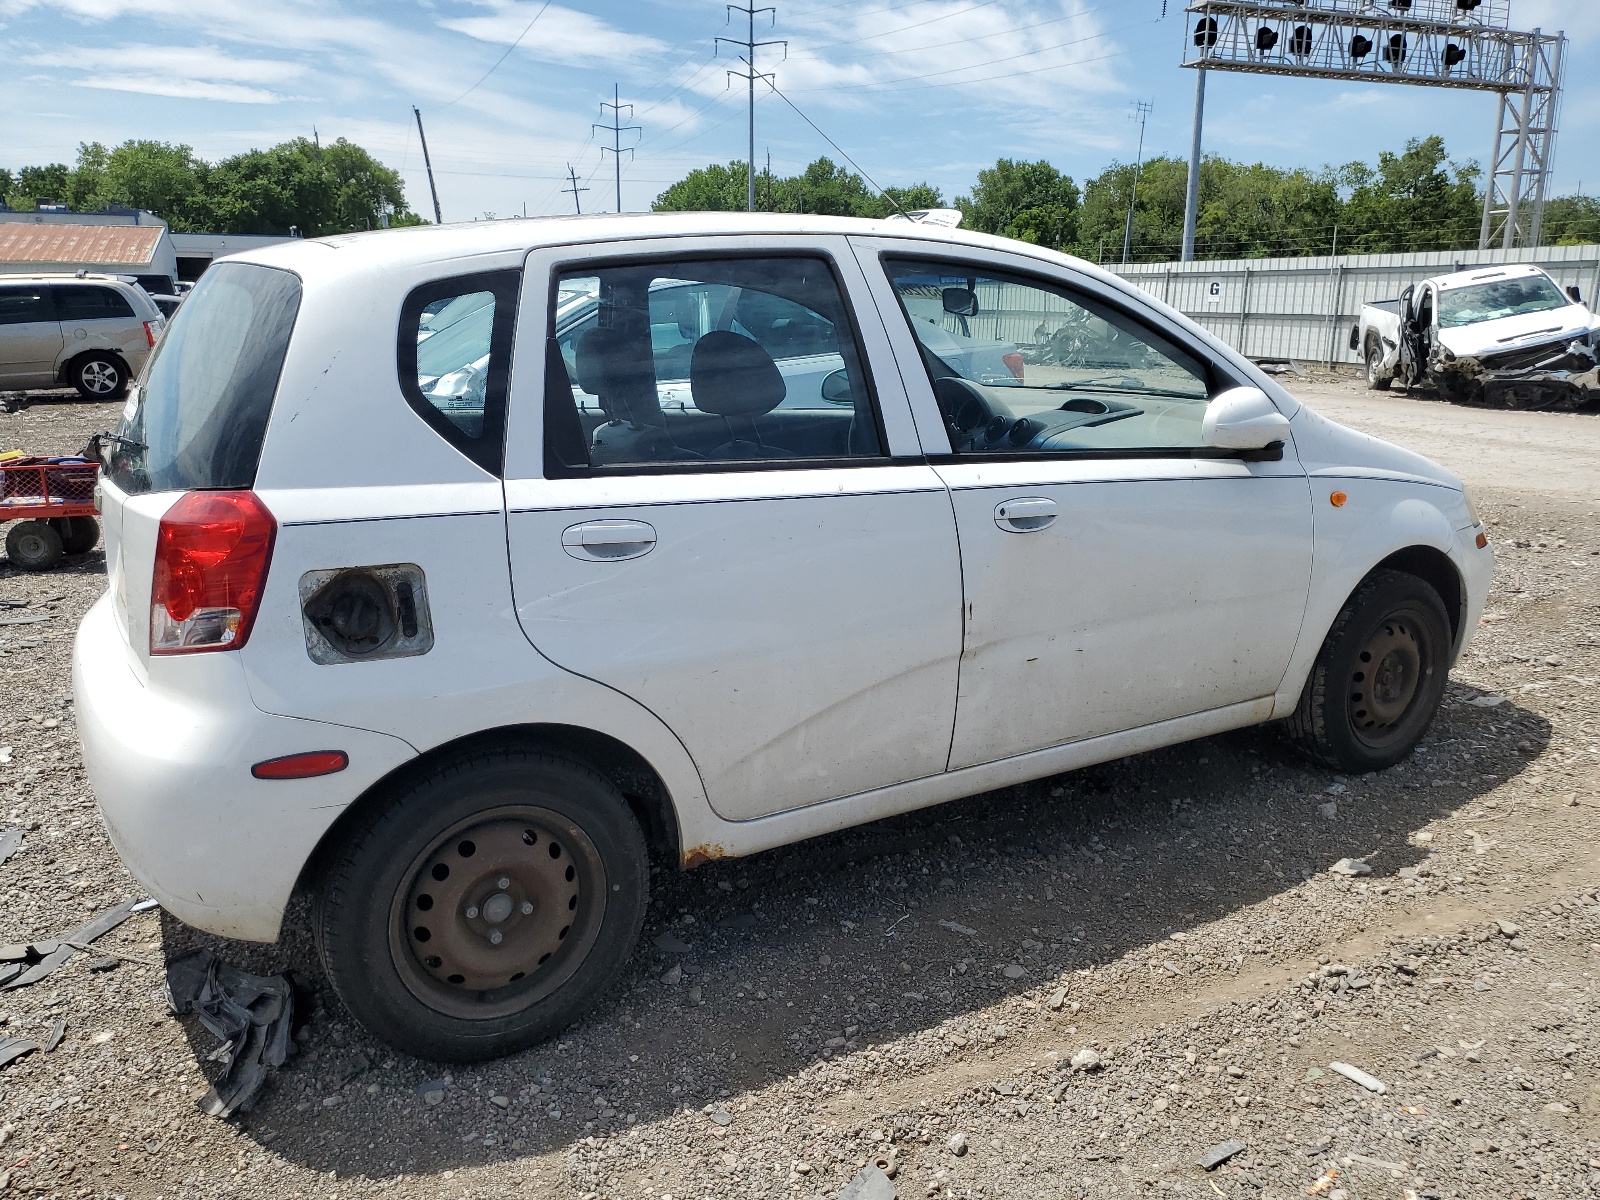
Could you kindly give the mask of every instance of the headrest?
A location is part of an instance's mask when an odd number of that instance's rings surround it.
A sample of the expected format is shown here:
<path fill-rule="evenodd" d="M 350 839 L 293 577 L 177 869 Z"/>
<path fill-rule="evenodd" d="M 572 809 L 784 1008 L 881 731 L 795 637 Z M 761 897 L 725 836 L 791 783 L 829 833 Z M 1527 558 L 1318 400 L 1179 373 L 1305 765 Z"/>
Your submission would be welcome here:
<path fill-rule="evenodd" d="M 576 345 L 575 364 L 579 387 L 588 394 L 610 398 L 613 393 L 643 385 L 653 389 L 653 367 L 648 358 L 641 362 L 622 332 L 611 328 L 595 328 L 582 336 Z"/>
<path fill-rule="evenodd" d="M 704 412 L 725 417 L 762 415 L 777 407 L 786 396 L 786 385 L 771 355 L 752 339 L 730 331 L 715 331 L 700 338 L 693 348 L 689 375 L 692 399 L 696 408 Z"/>

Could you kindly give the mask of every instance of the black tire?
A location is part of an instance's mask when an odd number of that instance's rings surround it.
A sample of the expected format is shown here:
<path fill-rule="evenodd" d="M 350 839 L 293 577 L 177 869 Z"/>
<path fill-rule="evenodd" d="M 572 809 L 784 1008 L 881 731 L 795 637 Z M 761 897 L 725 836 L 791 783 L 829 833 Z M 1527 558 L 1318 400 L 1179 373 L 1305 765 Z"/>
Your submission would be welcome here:
<path fill-rule="evenodd" d="M 29 571 L 44 571 L 56 566 L 63 556 L 62 537 L 49 521 L 31 520 L 13 523 L 6 534 L 6 548 L 12 567 Z"/>
<path fill-rule="evenodd" d="M 108 401 L 120 398 L 126 393 L 129 382 L 129 372 L 127 366 L 119 356 L 104 351 L 92 351 L 75 360 L 69 371 L 69 381 L 86 400 Z"/>
<path fill-rule="evenodd" d="M 1299 750 L 1314 761 L 1344 772 L 1365 773 L 1392 767 L 1410 754 L 1432 723 L 1445 690 L 1452 651 L 1451 621 L 1436 590 L 1418 577 L 1391 570 L 1379 570 L 1361 584 L 1336 619 L 1318 655 L 1295 713 L 1285 723 L 1285 734 Z"/>
<path fill-rule="evenodd" d="M 1365 357 L 1365 372 L 1366 384 L 1369 390 L 1384 391 L 1389 390 L 1393 381 L 1391 377 L 1383 376 L 1381 370 L 1383 354 L 1381 343 L 1375 339 L 1369 339 Z"/>
<path fill-rule="evenodd" d="M 99 523 L 92 517 L 83 516 L 68 518 L 57 518 L 52 523 L 60 533 L 64 554 L 69 555 L 80 555 L 92 551 L 98 543 L 100 534 Z"/>
<path fill-rule="evenodd" d="M 625 799 L 609 781 L 584 764 L 539 751 L 505 747 L 445 762 L 399 787 L 347 829 L 320 871 L 312 909 L 313 930 L 327 978 L 351 1014 L 373 1034 L 396 1048 L 425 1059 L 465 1063 L 514 1053 L 556 1033 L 591 1006 L 615 982 L 632 954 L 648 903 L 648 858 L 644 836 Z"/>

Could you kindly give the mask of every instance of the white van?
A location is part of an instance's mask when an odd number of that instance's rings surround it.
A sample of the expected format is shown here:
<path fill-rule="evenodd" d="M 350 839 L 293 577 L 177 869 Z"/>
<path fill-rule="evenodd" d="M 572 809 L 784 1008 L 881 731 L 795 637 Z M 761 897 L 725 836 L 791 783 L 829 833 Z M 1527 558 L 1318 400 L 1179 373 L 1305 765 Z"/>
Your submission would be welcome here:
<path fill-rule="evenodd" d="M 236 255 L 208 270 L 174 319 L 126 413 L 102 486 L 110 587 L 78 633 L 74 684 L 88 769 L 114 843 L 130 869 L 179 920 L 233 939 L 275 940 L 291 893 L 308 890 L 327 976 L 355 1016 L 381 1038 L 426 1058 L 469 1059 L 507 1053 L 559 1030 L 614 983 L 645 918 L 651 844 L 686 868 L 1168 744 L 1276 720 L 1311 757 L 1344 771 L 1380 770 L 1407 756 L 1427 728 L 1489 588 L 1494 555 L 1459 481 L 1426 459 L 1320 418 L 1237 354 L 1167 307 L 1088 264 L 1014 241 L 902 222 L 702 213 L 500 222 L 297 241 Z"/>

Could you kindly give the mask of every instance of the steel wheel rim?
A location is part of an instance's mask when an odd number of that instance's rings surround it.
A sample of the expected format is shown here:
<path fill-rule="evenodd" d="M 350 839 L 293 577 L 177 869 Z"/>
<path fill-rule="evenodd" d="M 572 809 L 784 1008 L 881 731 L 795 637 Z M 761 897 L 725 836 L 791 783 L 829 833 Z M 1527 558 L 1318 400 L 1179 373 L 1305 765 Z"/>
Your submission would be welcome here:
<path fill-rule="evenodd" d="M 1430 671 L 1431 653 L 1420 621 L 1407 612 L 1394 612 L 1379 621 L 1363 645 L 1347 682 L 1347 711 L 1352 729 L 1359 740 L 1372 747 L 1382 747 L 1403 736 L 1402 727 L 1423 691 L 1423 683 Z"/>
<path fill-rule="evenodd" d="M 582 829 L 561 814 L 540 807 L 516 805 L 487 810 L 456 823 L 430 841 L 402 874 L 390 909 L 390 954 L 409 992 L 429 1007 L 448 1016 L 482 1020 L 512 1015 L 552 994 L 578 970 L 598 936 L 605 911 L 606 879 L 599 853 Z"/>
<path fill-rule="evenodd" d="M 47 555 L 47 545 L 46 540 L 42 535 L 26 531 L 17 538 L 17 548 L 22 558 L 27 561 L 38 561 L 44 559 Z"/>
<path fill-rule="evenodd" d="M 89 390 L 97 394 L 105 394 L 114 390 L 119 380 L 118 372 L 111 364 L 96 360 L 85 365 L 82 372 L 82 377 Z"/>

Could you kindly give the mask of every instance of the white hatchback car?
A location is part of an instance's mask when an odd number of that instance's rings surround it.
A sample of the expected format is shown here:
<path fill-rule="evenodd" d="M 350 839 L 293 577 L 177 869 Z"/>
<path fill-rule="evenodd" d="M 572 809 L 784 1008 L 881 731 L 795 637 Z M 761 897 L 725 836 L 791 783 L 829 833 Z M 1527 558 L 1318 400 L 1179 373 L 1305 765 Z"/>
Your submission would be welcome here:
<path fill-rule="evenodd" d="M 73 669 L 86 762 L 112 839 L 129 868 L 181 921 L 233 939 L 275 940 L 291 893 L 307 890 L 327 977 L 356 1017 L 381 1038 L 425 1057 L 461 1060 L 506 1053 L 560 1029 L 618 978 L 644 920 L 651 844 L 690 867 L 1111 758 L 1276 719 L 1312 757 L 1344 771 L 1378 770 L 1404 758 L 1424 733 L 1486 598 L 1494 557 L 1460 482 L 1427 460 L 1319 417 L 1202 329 L 1100 269 L 1019 242 L 898 222 L 705 214 L 513 221 L 332 237 L 242 253 L 210 269 L 177 314 L 129 405 L 102 485 L 110 590 L 81 624 Z"/>

